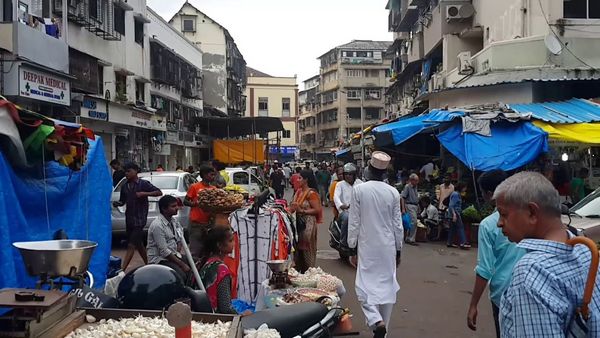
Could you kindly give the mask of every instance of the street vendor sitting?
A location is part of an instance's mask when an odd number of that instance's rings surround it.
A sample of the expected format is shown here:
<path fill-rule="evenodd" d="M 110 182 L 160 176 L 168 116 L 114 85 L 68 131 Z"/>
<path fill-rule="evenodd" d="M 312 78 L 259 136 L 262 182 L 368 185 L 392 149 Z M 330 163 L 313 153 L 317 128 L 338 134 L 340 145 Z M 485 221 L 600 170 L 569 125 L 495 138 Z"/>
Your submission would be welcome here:
<path fill-rule="evenodd" d="M 182 243 L 184 239 L 182 227 L 177 219 L 173 217 L 178 213 L 179 206 L 176 198 L 170 195 L 165 195 L 158 202 L 160 213 L 151 224 L 148 231 L 147 248 L 149 264 L 159 264 L 167 266 L 175 270 L 182 278 L 187 283 L 190 278 L 190 267 L 185 263 L 184 258 L 181 253 Z"/>
<path fill-rule="evenodd" d="M 205 288 L 214 312 L 224 314 L 238 314 L 232 306 L 232 273 L 224 261 L 226 256 L 232 253 L 234 249 L 234 234 L 231 227 L 215 225 L 208 228 L 203 236 L 204 241 L 202 248 L 202 266 L 199 270 L 199 274 Z M 248 311 L 241 314 L 244 315 L 252 314 Z"/>

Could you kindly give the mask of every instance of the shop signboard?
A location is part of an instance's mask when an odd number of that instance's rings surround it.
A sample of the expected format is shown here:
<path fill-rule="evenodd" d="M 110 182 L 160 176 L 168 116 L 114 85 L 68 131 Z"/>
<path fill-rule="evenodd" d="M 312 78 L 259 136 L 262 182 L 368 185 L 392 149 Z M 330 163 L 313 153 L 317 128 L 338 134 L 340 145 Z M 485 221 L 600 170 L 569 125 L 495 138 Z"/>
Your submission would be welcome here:
<path fill-rule="evenodd" d="M 144 128 L 151 128 L 152 126 L 151 115 L 149 114 L 133 110 L 131 112 L 131 120 L 135 126 L 141 127 Z"/>
<path fill-rule="evenodd" d="M 278 147 L 276 146 L 270 146 L 269 149 L 269 153 L 274 154 L 280 153 L 281 154 L 289 155 L 293 155 L 296 153 L 297 149 L 297 147 L 293 146 L 283 146 L 279 147 L 280 149 L 279 153 L 278 151 Z"/>
<path fill-rule="evenodd" d="M 41 101 L 69 106 L 71 104 L 70 89 L 70 83 L 69 79 L 43 71 L 21 65 L 19 68 L 19 96 Z"/>
<path fill-rule="evenodd" d="M 96 120 L 105 121 L 109 120 L 108 112 L 106 110 L 106 103 L 91 98 L 85 97 L 82 104 L 81 111 L 81 116 Z"/>
<path fill-rule="evenodd" d="M 155 155 L 164 155 L 166 156 L 171 155 L 171 145 L 169 144 L 162 144 L 159 150 L 154 152 Z"/>

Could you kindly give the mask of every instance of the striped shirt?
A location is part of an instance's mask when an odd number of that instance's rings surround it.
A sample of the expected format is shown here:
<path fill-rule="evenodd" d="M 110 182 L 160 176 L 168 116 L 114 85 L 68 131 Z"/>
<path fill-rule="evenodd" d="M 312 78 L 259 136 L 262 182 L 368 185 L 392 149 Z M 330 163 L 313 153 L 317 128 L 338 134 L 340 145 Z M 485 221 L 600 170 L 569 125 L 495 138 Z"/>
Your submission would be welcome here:
<path fill-rule="evenodd" d="M 525 239 L 517 245 L 528 251 L 515 266 L 511 283 L 502 298 L 500 309 L 501 337 L 564 337 L 570 323 L 573 319 L 577 307 L 581 304 L 590 264 L 591 256 L 588 248 L 582 245 L 572 247 L 563 243 L 537 239 Z M 589 332 L 588 337 L 600 337 L 600 296 L 599 283 L 597 278 L 590 308 L 590 317 L 588 321 Z"/>

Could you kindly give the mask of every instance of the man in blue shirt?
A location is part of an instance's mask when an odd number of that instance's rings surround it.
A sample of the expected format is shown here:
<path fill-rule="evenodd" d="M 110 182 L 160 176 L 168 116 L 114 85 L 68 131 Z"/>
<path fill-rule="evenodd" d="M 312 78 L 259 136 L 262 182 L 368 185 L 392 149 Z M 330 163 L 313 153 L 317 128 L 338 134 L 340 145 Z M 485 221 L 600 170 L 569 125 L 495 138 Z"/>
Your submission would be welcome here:
<path fill-rule="evenodd" d="M 496 336 L 500 338 L 498 318 L 500 302 L 502 294 L 510 282 L 514 266 L 525 253 L 524 249 L 518 248 L 516 244 L 510 242 L 497 225 L 500 214 L 496 211 L 480 222 L 478 236 L 478 261 L 475 270 L 476 276 L 469 308 L 467 322 L 469 329 L 476 331 L 477 307 L 480 299 L 487 285 L 489 285 L 496 332 Z M 503 170 L 493 170 L 482 174 L 478 181 L 481 190 L 485 201 L 493 203 L 492 196 L 498 185 L 508 177 Z"/>
<path fill-rule="evenodd" d="M 542 174 L 530 172 L 521 172 L 509 178 L 499 185 L 494 194 L 494 198 L 500 215 L 498 225 L 509 239 L 527 252 L 514 267 L 512 281 L 502 297 L 500 309 L 500 328 L 502 337 L 565 337 L 578 307 L 582 304 L 585 285 L 589 271 L 591 256 L 589 249 L 583 245 L 571 246 L 565 243 L 573 234 L 569 233 L 561 220 L 561 207 L 559 194 Z M 589 309 L 591 314 L 587 322 L 588 330 L 587 337 L 600 337 L 600 283 L 597 277 Z"/>

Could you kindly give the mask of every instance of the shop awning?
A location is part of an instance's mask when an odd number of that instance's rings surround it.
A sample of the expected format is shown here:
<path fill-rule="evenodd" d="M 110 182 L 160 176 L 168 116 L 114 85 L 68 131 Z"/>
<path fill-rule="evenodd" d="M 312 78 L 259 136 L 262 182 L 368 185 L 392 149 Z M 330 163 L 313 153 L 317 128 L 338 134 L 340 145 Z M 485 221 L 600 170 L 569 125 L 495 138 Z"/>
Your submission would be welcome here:
<path fill-rule="evenodd" d="M 522 114 L 531 114 L 532 118 L 551 123 L 581 123 L 600 122 L 600 105 L 584 99 L 572 99 L 567 101 L 555 102 L 551 102 L 524 104 L 512 104 L 508 106 L 515 111 Z"/>
<path fill-rule="evenodd" d="M 474 170 L 486 171 L 495 169 L 512 170 L 523 166 L 533 161 L 542 153 L 548 151 L 547 133 L 528 121 L 514 122 L 501 121 L 491 124 L 491 136 L 484 136 L 473 133 L 463 133 L 462 126 L 458 122 L 437 136 L 441 144 L 468 167 Z"/>
<path fill-rule="evenodd" d="M 600 144 L 600 123 L 588 123 L 566 124 L 555 124 L 542 121 L 534 121 L 533 124 L 548 133 L 550 138 L 563 141 L 571 141 L 592 144 Z"/>
<path fill-rule="evenodd" d="M 349 153 L 351 149 L 352 148 L 347 148 L 339 150 L 335 153 L 336 157 L 340 157 L 345 155 Z"/>
<path fill-rule="evenodd" d="M 230 117 L 226 118 L 216 117 L 201 117 L 194 120 L 208 135 L 219 138 L 234 137 L 262 134 L 270 132 L 283 131 L 284 129 L 281 119 L 273 117 Z"/>
<path fill-rule="evenodd" d="M 400 120 L 379 126 L 373 129 L 373 133 L 376 137 L 376 144 L 382 146 L 391 144 L 398 145 L 404 142 L 412 137 L 429 128 L 436 128 L 440 123 L 452 121 L 455 118 L 464 116 L 464 111 L 452 111 L 438 110 L 436 109 L 427 114 L 401 119 Z"/>

